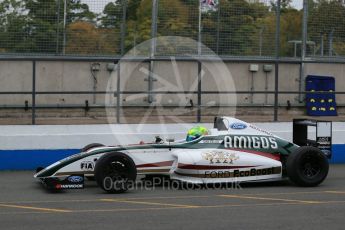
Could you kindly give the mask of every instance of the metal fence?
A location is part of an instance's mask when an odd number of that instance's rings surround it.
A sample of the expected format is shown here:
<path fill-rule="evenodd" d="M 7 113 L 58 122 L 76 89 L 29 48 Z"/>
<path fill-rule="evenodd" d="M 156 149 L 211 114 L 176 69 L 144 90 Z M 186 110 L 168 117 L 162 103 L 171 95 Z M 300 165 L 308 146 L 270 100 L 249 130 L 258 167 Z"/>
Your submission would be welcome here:
<path fill-rule="evenodd" d="M 299 57 L 303 56 L 318 57 L 345 57 L 345 6 L 342 1 L 334 0 L 306 0 L 302 1 L 262 0 L 126 0 L 28 0 L 24 1 L 16 0 L 1 0 L 0 5 L 0 55 L 30 55 L 119 56 L 144 41 L 153 37 L 166 36 L 181 36 L 199 40 L 219 55 L 224 56 L 247 57 L 276 57 L 275 39 L 279 33 L 279 57 Z M 161 49 L 157 48 L 155 55 L 179 55 L 180 50 L 168 49 Z M 279 23 L 277 19 L 277 11 L 279 15 Z"/>

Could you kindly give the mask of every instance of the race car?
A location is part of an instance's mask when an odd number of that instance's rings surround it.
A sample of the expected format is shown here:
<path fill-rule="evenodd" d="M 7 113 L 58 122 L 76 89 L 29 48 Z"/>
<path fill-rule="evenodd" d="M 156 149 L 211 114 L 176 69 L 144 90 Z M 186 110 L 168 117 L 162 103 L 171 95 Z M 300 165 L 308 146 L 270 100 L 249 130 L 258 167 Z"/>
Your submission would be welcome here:
<path fill-rule="evenodd" d="M 158 137 L 153 143 L 142 143 L 125 146 L 104 146 L 100 144 L 91 144 L 83 148 L 81 152 L 61 160 L 45 168 L 38 168 L 34 177 L 40 180 L 47 188 L 56 190 L 63 189 L 79 189 L 84 188 L 84 178 L 94 178 L 99 187 L 110 193 L 121 193 L 127 191 L 130 185 L 136 182 L 137 176 L 161 175 L 183 183 L 200 184 L 246 182 L 289 180 L 299 186 L 316 186 L 323 182 L 328 173 L 329 165 L 326 154 L 314 145 L 300 146 L 275 135 L 254 125 L 232 117 L 215 117 L 213 129 L 202 128 L 202 133 L 198 135 L 188 132 L 188 134 L 193 134 L 193 139 L 188 135 L 186 139 L 179 141 L 169 140 L 165 141 Z M 304 121 L 298 120 L 299 124 L 303 126 Z M 322 147 L 325 148 L 324 138 Z"/>

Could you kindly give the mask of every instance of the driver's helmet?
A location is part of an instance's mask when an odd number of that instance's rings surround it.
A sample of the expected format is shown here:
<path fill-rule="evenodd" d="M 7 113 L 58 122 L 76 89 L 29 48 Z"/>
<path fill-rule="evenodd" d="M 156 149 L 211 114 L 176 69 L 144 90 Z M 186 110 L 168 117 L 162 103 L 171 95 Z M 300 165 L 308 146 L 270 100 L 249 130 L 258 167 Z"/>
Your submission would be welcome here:
<path fill-rule="evenodd" d="M 207 135 L 209 133 L 207 128 L 201 126 L 197 126 L 192 128 L 188 131 L 186 139 L 186 141 L 191 141 L 196 139 L 204 135 Z"/>

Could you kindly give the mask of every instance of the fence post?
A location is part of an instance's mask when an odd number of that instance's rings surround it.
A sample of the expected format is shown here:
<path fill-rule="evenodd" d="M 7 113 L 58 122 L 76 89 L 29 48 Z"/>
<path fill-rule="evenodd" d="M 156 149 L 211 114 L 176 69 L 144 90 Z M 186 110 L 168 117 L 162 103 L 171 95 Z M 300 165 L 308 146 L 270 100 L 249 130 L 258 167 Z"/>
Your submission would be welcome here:
<path fill-rule="evenodd" d="M 122 19 L 120 31 L 121 35 L 120 46 L 121 58 L 124 54 L 125 50 L 125 42 L 126 26 L 126 21 L 127 5 L 127 0 L 122 0 L 122 11 L 123 9 L 122 15 Z"/>
<path fill-rule="evenodd" d="M 329 34 L 329 57 L 332 57 L 333 55 L 333 40 L 334 28 L 332 28 L 331 32 Z"/>
<path fill-rule="evenodd" d="M 278 121 L 278 100 L 279 80 L 279 59 L 280 53 L 279 55 L 280 49 L 280 10 L 281 0 L 277 0 L 276 13 L 276 25 L 275 44 L 276 59 L 275 62 L 275 82 L 274 101 L 274 121 Z"/>
<path fill-rule="evenodd" d="M 217 18 L 217 33 L 216 38 L 217 36 L 216 47 L 216 54 L 219 55 L 219 50 L 220 34 L 220 16 L 221 4 L 220 1 L 218 5 Z"/>
<path fill-rule="evenodd" d="M 120 104 L 121 94 L 120 90 L 121 92 L 120 81 L 121 77 L 120 74 L 121 76 L 120 70 L 121 72 L 120 67 L 120 59 L 117 64 L 117 87 L 116 98 L 117 96 L 116 101 L 116 123 L 120 124 L 120 107 L 121 105 Z"/>
<path fill-rule="evenodd" d="M 307 29 L 308 9 L 308 0 L 303 0 L 303 11 L 302 38 L 301 60 L 300 68 L 299 85 L 299 95 L 298 99 L 300 103 L 303 102 L 303 94 L 302 94 L 304 83 L 303 85 L 304 80 L 305 70 L 305 66 L 304 61 L 306 56 L 307 40 Z"/>
<path fill-rule="evenodd" d="M 127 4 L 127 0 L 122 0 L 122 11 L 123 9 L 122 16 L 121 29 L 120 33 L 121 33 L 120 47 L 121 57 L 123 57 L 125 50 L 125 43 L 126 23 L 126 18 Z M 120 123 L 120 110 L 121 104 L 120 106 L 121 92 L 120 82 L 121 78 L 121 66 L 120 68 L 121 58 L 117 63 L 117 90 L 116 97 L 117 95 L 116 108 L 116 122 L 119 123 Z"/>
<path fill-rule="evenodd" d="M 36 123 L 36 62 L 34 59 L 32 62 L 33 66 L 31 67 L 33 68 L 32 73 L 32 125 L 35 125 Z"/>
<path fill-rule="evenodd" d="M 59 0 L 56 2 L 57 6 L 57 18 L 56 27 L 57 25 L 56 32 L 56 55 L 60 54 L 59 53 L 59 41 L 60 25 L 59 27 L 60 19 L 60 2 Z"/>
<path fill-rule="evenodd" d="M 201 79 L 202 65 L 201 61 L 202 49 L 201 42 L 202 44 L 202 4 L 200 0 L 199 2 L 199 6 L 198 25 L 198 52 L 197 50 L 198 56 L 198 74 L 197 78 L 198 82 L 197 97 L 197 122 L 199 123 L 201 120 Z"/>
<path fill-rule="evenodd" d="M 150 59 L 149 64 L 148 83 L 148 103 L 150 103 L 150 104 L 154 102 L 154 98 L 152 94 L 153 86 L 153 82 L 155 81 L 153 77 L 154 67 L 154 63 L 153 59 L 155 55 L 156 49 L 156 44 L 157 26 L 157 22 L 158 4 L 158 0 L 153 0 L 152 3 L 152 14 L 151 33 L 151 42 Z"/>
<path fill-rule="evenodd" d="M 202 68 L 202 64 L 200 60 L 198 60 L 198 74 L 197 78 L 198 78 L 197 100 L 197 121 L 198 123 L 201 122 L 201 80 Z"/>
<path fill-rule="evenodd" d="M 67 19 L 67 2 L 68 1 L 64 0 L 64 8 L 63 27 L 64 27 L 63 34 L 63 55 L 65 54 L 66 44 L 66 31 L 67 21 L 66 23 Z"/>

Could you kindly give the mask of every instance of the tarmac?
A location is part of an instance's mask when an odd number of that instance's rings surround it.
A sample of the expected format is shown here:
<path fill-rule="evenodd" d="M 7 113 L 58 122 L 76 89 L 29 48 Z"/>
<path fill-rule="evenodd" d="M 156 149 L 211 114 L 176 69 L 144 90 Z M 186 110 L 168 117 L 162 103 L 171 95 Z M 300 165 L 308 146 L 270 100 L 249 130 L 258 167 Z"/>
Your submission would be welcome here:
<path fill-rule="evenodd" d="M 275 229 L 323 229 L 344 229 L 345 221 L 345 165 L 331 165 L 328 177 L 320 186 L 309 188 L 295 186 L 287 182 L 239 184 L 213 188 L 205 188 L 183 189 L 172 186 L 163 186 L 139 187 L 123 194 L 107 194 L 97 187 L 94 182 L 88 181 L 84 190 L 68 190 L 56 193 L 48 192 L 32 177 L 33 172 L 26 171 L 0 172 L 0 229 L 12 230 L 25 229 L 31 230 L 48 229 L 71 230 L 81 229 L 85 230 L 152 229 Z"/>

